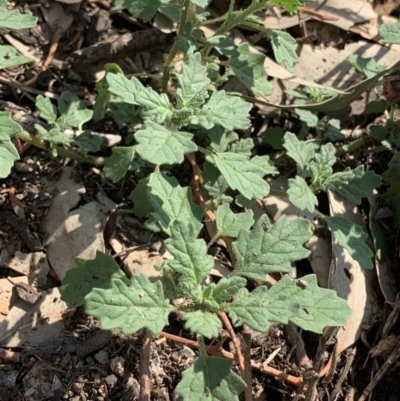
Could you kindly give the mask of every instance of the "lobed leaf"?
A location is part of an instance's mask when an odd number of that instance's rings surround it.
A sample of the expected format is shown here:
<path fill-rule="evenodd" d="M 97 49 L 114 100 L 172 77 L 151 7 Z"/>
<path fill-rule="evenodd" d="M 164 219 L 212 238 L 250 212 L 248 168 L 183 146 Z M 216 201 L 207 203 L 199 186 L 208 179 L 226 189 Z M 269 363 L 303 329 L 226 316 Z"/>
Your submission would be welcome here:
<path fill-rule="evenodd" d="M 28 57 L 21 54 L 14 46 L 2 44 L 0 47 L 0 69 L 3 69 L 17 66 L 19 65 L 33 62 L 33 60 Z"/>
<path fill-rule="evenodd" d="M 302 246 L 311 237 L 310 221 L 300 218 L 290 221 L 284 215 L 271 226 L 268 216 L 262 216 L 251 231 L 245 230 L 241 230 L 237 239 L 232 245 L 237 259 L 235 274 L 253 278 L 265 281 L 265 274 L 273 272 L 289 272 L 291 269 L 291 263 L 300 259 L 306 258 L 310 252 Z"/>
<path fill-rule="evenodd" d="M 212 94 L 209 100 L 198 113 L 192 117 L 191 123 L 200 125 L 207 129 L 211 129 L 214 125 L 218 125 L 229 130 L 240 129 L 246 129 L 250 126 L 249 113 L 252 107 L 252 105 L 238 97 L 232 96 L 227 96 L 224 90 L 221 90 Z"/>
<path fill-rule="evenodd" d="M 143 275 L 139 274 L 134 274 L 131 278 L 129 287 L 122 279 L 112 279 L 110 288 L 103 289 L 95 288 L 85 297 L 85 309 L 86 313 L 100 319 L 100 324 L 102 329 L 109 329 L 120 328 L 126 336 L 143 328 L 147 328 L 156 337 L 168 322 L 168 316 L 173 308 L 169 305 L 169 301 L 164 298 L 162 285 L 160 281 L 152 283 Z"/>
<path fill-rule="evenodd" d="M 182 280 L 186 281 L 190 281 L 198 286 L 210 272 L 214 266 L 214 261 L 212 256 L 207 254 L 207 245 L 203 239 L 197 239 L 198 231 L 196 227 L 190 222 L 175 221 L 171 226 L 171 237 L 164 242 L 165 246 L 175 259 L 169 262 L 170 269 L 171 269 L 182 275 Z"/>
<path fill-rule="evenodd" d="M 113 182 L 117 182 L 124 177 L 126 173 L 130 167 L 135 154 L 135 146 L 118 147 L 114 146 L 112 149 L 112 154 L 106 161 L 103 171 L 106 177 L 113 181 Z"/>
<path fill-rule="evenodd" d="M 362 227 L 340 216 L 336 216 L 332 217 L 328 217 L 326 220 L 329 228 L 338 241 L 340 245 L 348 251 L 352 258 L 359 262 L 364 268 L 371 269 L 374 267 L 372 261 L 373 253 L 365 241 L 368 237 L 366 233 L 363 231 Z"/>
<path fill-rule="evenodd" d="M 245 382 L 236 374 L 231 369 L 232 362 L 226 359 L 209 356 L 202 352 L 197 361 L 189 368 L 182 373 L 182 379 L 174 391 L 182 396 L 184 401 L 204 401 L 208 400 L 217 401 L 239 401 L 238 395 L 243 391 L 246 386 Z"/>
<path fill-rule="evenodd" d="M 69 304 L 70 308 L 75 308 L 84 304 L 85 296 L 89 294 L 93 288 L 100 288 L 104 289 L 111 288 L 111 279 L 120 279 L 128 285 L 129 281 L 114 259 L 111 255 L 107 255 L 97 250 L 95 259 L 91 260 L 80 259 L 76 259 L 76 267 L 68 270 L 65 277 L 62 282 L 62 294 L 61 299 Z"/>
<path fill-rule="evenodd" d="M 229 59 L 226 63 L 243 84 L 254 93 L 260 95 L 267 96 L 272 93 L 272 87 L 267 78 L 267 74 L 264 66 L 265 56 L 261 54 L 251 53 L 248 43 L 243 43 L 235 49 L 236 51 Z"/>
<path fill-rule="evenodd" d="M 23 130 L 21 126 L 16 122 L 12 120 L 10 112 L 0 111 L 0 161 L 1 159 L 0 168 L 0 178 L 6 178 L 10 173 L 15 161 L 20 159 L 19 154 L 17 150 L 11 140 L 12 137 Z"/>
<path fill-rule="evenodd" d="M 189 107 L 196 108 L 200 107 L 208 96 L 207 87 L 211 80 L 207 76 L 207 69 L 202 63 L 201 54 L 197 52 L 188 57 L 187 63 L 183 63 L 181 74 L 177 74 L 177 78 L 179 86 L 176 93 L 177 102 L 179 108 Z"/>
<path fill-rule="evenodd" d="M 192 197 L 192 193 L 190 187 L 180 187 L 177 180 L 173 177 L 168 177 L 165 173 L 155 172 L 150 175 L 148 186 L 148 196 L 154 208 L 154 212 L 152 214 L 164 231 L 171 236 L 171 226 L 176 221 L 180 221 L 187 224 L 189 222 L 194 225 L 197 234 L 203 226 L 202 221 L 204 209 L 193 202 Z"/>
<path fill-rule="evenodd" d="M 296 163 L 300 170 L 300 172 L 304 172 L 312 159 L 314 158 L 315 154 L 315 145 L 312 143 L 308 143 L 299 140 L 295 134 L 288 132 L 286 132 L 284 136 L 284 145 L 283 145 L 287 152 L 287 155 L 293 159 Z"/>
<path fill-rule="evenodd" d="M 340 326 L 345 324 L 350 316 L 351 310 L 346 301 L 338 297 L 334 290 L 318 288 L 317 280 L 315 275 L 308 275 L 299 280 L 293 279 L 286 275 L 268 291 L 267 286 L 259 286 L 250 293 L 247 289 L 241 289 L 234 300 L 227 308 L 234 325 L 246 324 L 256 331 L 263 332 L 267 330 L 269 322 L 275 322 L 285 324 L 291 321 L 306 330 L 310 330 L 321 334 L 325 326 Z"/>
<path fill-rule="evenodd" d="M 26 29 L 35 27 L 37 22 L 37 18 L 32 15 L 25 14 L 21 14 L 18 10 L 9 10 L 7 6 L 7 0 L 0 0 L 0 29 L 8 29 L 15 30 Z"/>
<path fill-rule="evenodd" d="M 226 236 L 234 238 L 238 236 L 241 229 L 249 230 L 254 223 L 253 214 L 253 210 L 248 210 L 244 213 L 240 213 L 236 214 L 232 212 L 228 204 L 224 204 L 219 206 L 216 212 L 217 236 Z"/>
<path fill-rule="evenodd" d="M 198 148 L 192 140 L 193 134 L 185 132 L 168 129 L 152 121 L 147 121 L 144 129 L 139 130 L 133 135 L 138 143 L 136 150 L 141 158 L 156 165 L 169 164 L 179 164 L 183 162 L 185 154 L 195 152 Z"/>
<path fill-rule="evenodd" d="M 239 191 L 242 195 L 248 199 L 256 198 L 257 199 L 261 199 L 268 195 L 270 189 L 268 183 L 261 178 L 268 173 L 262 168 L 248 160 L 248 157 L 242 154 L 228 152 L 226 153 L 215 153 L 207 157 L 207 160 L 213 163 L 219 170 L 231 188 Z"/>
<path fill-rule="evenodd" d="M 222 328 L 222 324 L 221 321 L 215 313 L 211 313 L 206 311 L 198 311 L 190 312 L 186 312 L 183 317 L 183 320 L 186 322 L 184 327 L 194 333 L 198 334 L 210 339 L 218 337 L 219 332 Z"/>
<path fill-rule="evenodd" d="M 296 41 L 289 33 L 283 31 L 275 30 L 269 30 L 271 40 L 271 44 L 273 49 L 276 60 L 279 64 L 283 62 L 286 68 L 292 73 L 294 64 L 298 62 L 298 57 L 293 47 Z"/>
<path fill-rule="evenodd" d="M 290 201 L 295 206 L 299 209 L 303 210 L 307 209 L 311 213 L 313 213 L 315 208 L 318 204 L 318 200 L 304 179 L 297 175 L 294 179 L 288 179 L 288 187 L 287 194 Z"/>

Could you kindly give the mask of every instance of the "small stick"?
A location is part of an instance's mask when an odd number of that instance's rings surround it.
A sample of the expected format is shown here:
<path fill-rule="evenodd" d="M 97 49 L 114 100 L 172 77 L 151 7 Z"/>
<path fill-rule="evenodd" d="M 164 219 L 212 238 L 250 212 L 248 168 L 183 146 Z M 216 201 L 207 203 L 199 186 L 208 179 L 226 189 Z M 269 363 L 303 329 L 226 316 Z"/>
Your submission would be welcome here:
<path fill-rule="evenodd" d="M 398 343 L 396 347 L 389 356 L 381 367 L 368 385 L 364 390 L 361 395 L 358 401 L 365 401 L 371 392 L 383 377 L 388 370 L 400 357 L 400 335 L 398 338 Z"/>
<path fill-rule="evenodd" d="M 354 347 L 349 354 L 346 360 L 346 362 L 345 366 L 342 370 L 334 388 L 330 395 L 329 401 L 334 401 L 339 393 L 342 389 L 342 385 L 351 367 L 356 355 L 356 348 Z"/>
<path fill-rule="evenodd" d="M 237 356 L 238 363 L 242 378 L 244 378 L 245 374 L 245 369 L 244 358 L 242 352 L 240 343 L 235 333 L 231 323 L 227 316 L 225 312 L 218 311 L 217 314 L 223 323 L 225 327 L 229 333 L 235 349 Z"/>
<path fill-rule="evenodd" d="M 269 375 L 276 377 L 292 385 L 298 387 L 302 387 L 303 383 L 302 379 L 298 377 L 290 375 L 269 366 L 266 366 L 261 363 L 258 363 L 252 360 L 251 363 L 251 367 Z M 171 340 L 176 342 L 181 343 L 194 348 L 199 349 L 200 347 L 199 343 L 193 340 L 186 339 L 166 332 L 159 333 L 164 337 Z M 211 355 L 219 357 L 224 357 L 231 360 L 236 360 L 236 356 L 228 351 L 223 350 L 218 347 L 208 346 L 206 348 L 206 352 Z"/>
<path fill-rule="evenodd" d="M 252 382 L 251 359 L 251 334 L 248 327 L 245 324 L 242 333 L 244 342 L 243 351 L 245 369 L 243 378 L 246 383 L 245 396 L 245 401 L 253 401 L 252 390 Z"/>
<path fill-rule="evenodd" d="M 139 371 L 141 388 L 140 389 L 139 401 L 150 401 L 152 381 L 150 377 L 149 360 L 150 362 L 150 347 L 152 339 L 152 336 L 149 330 L 146 329 L 145 336 L 140 355 Z"/>
<path fill-rule="evenodd" d="M 341 18 L 335 15 L 310 9 L 305 7 L 298 7 L 298 11 L 301 13 L 313 16 L 318 18 L 323 21 L 339 21 L 340 19 Z"/>

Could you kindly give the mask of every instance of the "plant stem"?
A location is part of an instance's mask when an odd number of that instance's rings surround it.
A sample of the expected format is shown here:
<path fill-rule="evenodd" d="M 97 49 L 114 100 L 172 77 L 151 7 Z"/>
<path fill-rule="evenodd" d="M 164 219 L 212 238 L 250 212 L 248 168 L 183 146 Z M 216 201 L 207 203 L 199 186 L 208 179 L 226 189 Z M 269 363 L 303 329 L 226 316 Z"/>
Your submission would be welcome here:
<path fill-rule="evenodd" d="M 102 157 L 98 157 L 86 155 L 78 152 L 71 149 L 67 149 L 56 144 L 55 149 L 57 150 L 57 154 L 62 157 L 65 157 L 85 163 L 97 166 L 104 165 L 106 159 Z M 30 143 L 35 147 L 48 151 L 49 147 L 44 139 L 37 138 L 26 131 L 21 131 L 15 136 L 22 141 Z"/>
<path fill-rule="evenodd" d="M 161 85 L 161 89 L 163 93 L 167 93 L 168 84 L 170 73 L 170 67 L 175 57 L 178 52 L 179 48 L 178 40 L 183 36 L 184 28 L 189 18 L 192 13 L 191 10 L 193 6 L 189 0 L 185 0 L 184 6 L 181 10 L 180 20 L 179 22 L 177 34 L 173 46 L 164 63 L 163 69 L 163 73 Z"/>

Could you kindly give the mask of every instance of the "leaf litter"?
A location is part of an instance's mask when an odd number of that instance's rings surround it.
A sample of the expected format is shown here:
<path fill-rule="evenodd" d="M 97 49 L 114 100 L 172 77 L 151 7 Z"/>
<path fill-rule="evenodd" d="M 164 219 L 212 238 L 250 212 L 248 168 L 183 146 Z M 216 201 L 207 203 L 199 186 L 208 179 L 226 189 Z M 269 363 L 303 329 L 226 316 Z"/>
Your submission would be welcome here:
<path fill-rule="evenodd" d="M 19 242 L 17 251 L 2 245 L 1 253 L 10 252 L 15 258 L 3 257 L 5 267 L 26 276 L 24 280 L 43 291 L 37 303 L 28 305 L 22 300 L 12 302 L 10 294 L 11 287 L 4 284 L 5 302 L 10 304 L 8 315 L 0 327 L 0 345 L 4 347 L 19 347 L 28 352 L 33 349 L 37 352 L 46 350 L 42 343 L 54 338 L 63 339 L 64 349 L 58 349 L 48 361 L 36 360 L 32 368 L 27 367 L 23 383 L 26 399 L 43 399 L 44 395 L 66 393 L 70 399 L 100 399 L 106 397 L 117 399 L 124 393 L 125 399 L 138 397 L 136 376 L 125 372 L 136 372 L 138 362 L 137 353 L 141 346 L 142 340 L 139 333 L 128 341 L 117 332 L 113 332 L 113 340 L 104 345 L 100 341 L 87 358 L 80 360 L 75 356 L 76 350 L 69 343 L 65 333 L 68 329 L 83 342 L 90 340 L 97 332 L 97 324 L 90 318 L 79 314 L 62 318 L 66 308 L 56 287 L 46 290 L 43 286 L 43 280 L 47 275 L 46 267 L 41 265 L 35 255 L 42 259 L 44 254 L 16 254 L 21 249 L 27 250 L 23 242 Z M 85 171 L 83 184 L 74 181 L 75 172 L 61 165 L 63 178 L 67 177 L 63 187 L 58 188 L 56 179 L 50 176 L 50 185 L 55 185 L 57 189 L 53 196 L 53 204 L 47 214 L 47 227 L 39 220 L 29 222 L 44 240 L 47 258 L 55 279 L 61 279 L 75 264 L 75 257 L 93 259 L 97 250 L 105 250 L 102 232 L 105 226 L 97 204 L 91 200 L 96 188 L 94 177 L 98 177 L 98 172 Z M 178 369 L 187 368 L 193 363 L 193 353 L 175 343 L 165 341 L 152 348 L 153 375 L 157 383 L 164 383 L 153 391 L 154 399 L 169 399 L 168 390 L 176 386 L 165 383 L 177 382 Z M 352 319 L 345 331 L 345 336 L 338 335 L 339 348 L 334 352 L 338 354 L 357 339 L 372 313 L 360 314 L 367 303 L 367 309 L 374 309 L 367 302 L 373 290 L 369 271 L 358 269 L 355 260 L 346 259 L 351 265 L 352 289 L 355 293 L 351 295 L 356 305 L 357 319 Z M 261 359 L 275 347 L 282 347 L 275 360 L 280 359 L 276 366 L 301 377 L 301 371 L 285 364 L 285 358 L 290 358 L 289 344 L 283 334 L 283 326 L 273 325 L 269 328 L 267 339 L 258 347 L 253 348 Z M 274 395 L 285 394 L 278 399 L 290 399 L 290 390 L 272 379 L 259 376 L 254 378 L 254 393 L 263 396 L 265 380 L 273 387 L 280 387 Z M 338 271 L 338 265 L 343 256 L 350 257 L 334 242 L 332 264 L 329 287 L 339 291 L 347 286 L 335 284 L 334 272 Z M 357 13 L 361 18 L 360 22 L 370 22 L 376 14 L 362 0 L 352 3 L 351 7 L 359 6 L 368 12 Z M 131 253 L 133 261 L 151 260 L 149 266 L 160 260 L 160 256 L 150 256 L 150 249 Z M 318 10 L 339 16 L 341 8 L 335 0 Z M 114 252 L 118 253 L 126 250 L 126 244 L 132 241 L 124 234 L 114 244 Z M 130 358 L 122 358 L 112 364 L 98 354 L 99 349 L 110 356 L 116 353 Z M 356 31 L 359 27 L 341 18 L 336 25 L 345 30 Z M 297 76 L 278 77 L 296 83 L 306 83 L 307 73 Z M 117 188 L 99 176 L 113 198 L 118 199 Z M 349 53 L 357 53 L 365 44 L 360 40 L 354 47 L 348 46 Z M 325 58 L 323 51 L 319 49 L 311 56 L 317 60 Z M 87 94 L 86 87 L 70 82 L 70 86 Z M 278 72 L 280 67 L 271 60 L 267 68 L 270 72 L 273 64 Z M 274 206 L 286 214 L 288 205 Z M 82 367 L 85 363 L 92 369 L 92 373 L 86 373 Z M 276 221 L 280 217 L 267 210 L 268 215 Z M 1 397 L 10 397 L 10 391 L 2 390 Z M 207 358 L 203 356 L 195 363 L 207 363 Z M 120 231 L 118 225 L 125 225 L 123 218 L 117 224 L 116 234 Z M 48 159 L 41 156 L 41 162 L 51 166 Z M 75 381 L 70 368 L 81 377 Z M 317 273 L 320 282 L 325 282 L 322 273 Z M 90 388 L 90 381 L 102 383 Z M 94 398 L 87 398 L 89 388 Z M 308 65 L 311 55 L 305 52 Z M 23 279 L 19 277 L 11 277 L 16 282 Z M 11 389 L 17 383 L 11 379 L 12 386 L 7 386 Z M 183 394 L 185 382 L 178 392 Z M 242 187 L 243 196 L 247 193 L 246 187 Z M 335 55 L 338 50 L 328 47 Z M 142 271 L 148 270 L 146 261 Z M 344 205 L 348 201 L 340 201 L 340 206 Z M 171 330 L 179 328 L 179 322 L 174 322 L 177 326 Z M 313 71 L 313 79 L 319 80 Z M 349 281 L 346 274 L 341 276 Z M 53 373 L 58 370 L 64 374 Z M 349 216 L 353 216 L 354 212 L 350 211 Z M 80 232 L 80 227 L 87 229 Z M 377 52 L 383 48 L 377 47 Z"/>

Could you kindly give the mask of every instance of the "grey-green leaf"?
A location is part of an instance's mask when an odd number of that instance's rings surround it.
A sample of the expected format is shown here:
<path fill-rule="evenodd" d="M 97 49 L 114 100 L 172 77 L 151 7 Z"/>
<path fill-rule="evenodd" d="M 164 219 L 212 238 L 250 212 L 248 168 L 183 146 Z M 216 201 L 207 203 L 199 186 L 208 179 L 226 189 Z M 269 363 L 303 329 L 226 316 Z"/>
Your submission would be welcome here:
<path fill-rule="evenodd" d="M 252 163 L 248 159 L 245 155 L 228 152 L 226 153 L 220 153 L 207 156 L 207 160 L 215 164 L 231 188 L 239 191 L 242 195 L 248 199 L 256 198 L 261 199 L 268 195 L 270 189 L 268 183 L 264 180 L 262 178 L 266 173 L 264 169 Z"/>
<path fill-rule="evenodd" d="M 297 177 L 288 180 L 288 187 L 287 194 L 290 201 L 295 206 L 300 210 L 304 210 L 306 209 L 312 213 L 313 213 L 315 208 L 318 204 L 317 198 L 309 187 L 304 179 L 299 176 L 295 176 Z"/>
<path fill-rule="evenodd" d="M 336 216 L 332 217 L 328 217 L 326 220 L 329 228 L 338 241 L 340 245 L 348 251 L 352 258 L 359 262 L 364 268 L 371 269 L 374 267 L 372 261 L 373 253 L 365 241 L 368 237 L 366 233 L 363 231 L 362 227 L 340 216 Z"/>
<path fill-rule="evenodd" d="M 100 324 L 102 329 L 109 329 L 120 328 L 124 334 L 128 335 L 137 331 L 143 328 L 147 328 L 156 337 L 168 323 L 168 316 L 173 308 L 169 305 L 169 301 L 164 298 L 162 285 L 160 281 L 152 283 L 144 275 L 138 274 L 134 274 L 131 278 L 129 287 L 123 280 L 117 279 L 112 279 L 110 288 L 104 289 L 94 288 L 85 298 L 85 309 L 86 313 L 100 319 Z"/>
<path fill-rule="evenodd" d="M 147 121 L 144 129 L 138 130 L 134 136 L 138 143 L 136 150 L 141 158 L 156 165 L 169 164 L 179 164 L 183 162 L 185 154 L 195 152 L 198 148 L 192 140 L 193 134 L 182 131 L 168 129 L 152 121 Z"/>
<path fill-rule="evenodd" d="M 283 216 L 272 225 L 269 221 L 269 217 L 264 215 L 258 221 L 255 226 L 251 231 L 245 230 L 241 230 L 237 239 L 232 245 L 237 259 L 235 274 L 253 278 L 260 280 L 265 280 L 265 274 L 273 272 L 289 272 L 291 269 L 291 263 L 307 257 L 310 252 L 302 246 L 311 236 L 310 222 L 306 219 L 300 218 L 290 221 L 287 220 L 286 216 Z"/>
<path fill-rule="evenodd" d="M 245 382 L 235 373 L 231 369 L 232 362 L 227 359 L 212 357 L 203 352 L 195 363 L 189 368 L 182 373 L 182 379 L 174 391 L 182 396 L 184 401 L 239 401 L 238 395 L 243 391 L 246 386 Z"/>

